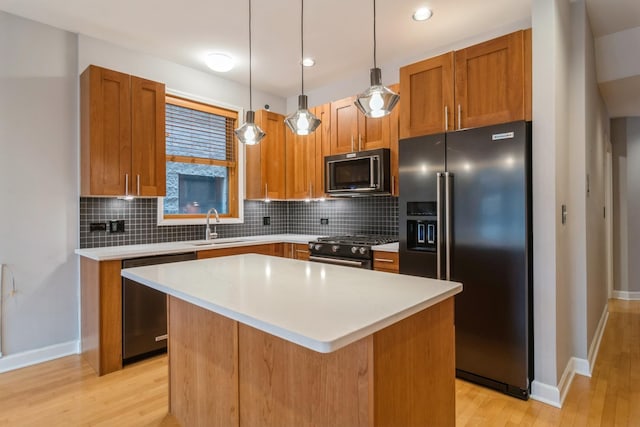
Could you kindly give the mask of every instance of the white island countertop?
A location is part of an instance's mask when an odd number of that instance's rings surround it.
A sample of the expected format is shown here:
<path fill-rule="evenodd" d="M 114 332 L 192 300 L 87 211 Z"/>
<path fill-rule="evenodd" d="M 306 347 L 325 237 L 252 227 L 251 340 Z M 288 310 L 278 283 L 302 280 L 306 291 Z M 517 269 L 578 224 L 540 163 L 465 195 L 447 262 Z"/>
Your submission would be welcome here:
<path fill-rule="evenodd" d="M 175 297 L 317 352 L 328 353 L 350 344 L 461 292 L 463 286 L 458 283 L 376 271 L 253 254 L 246 254 L 192 261 L 122 269 L 122 276 L 146 285 Z"/>

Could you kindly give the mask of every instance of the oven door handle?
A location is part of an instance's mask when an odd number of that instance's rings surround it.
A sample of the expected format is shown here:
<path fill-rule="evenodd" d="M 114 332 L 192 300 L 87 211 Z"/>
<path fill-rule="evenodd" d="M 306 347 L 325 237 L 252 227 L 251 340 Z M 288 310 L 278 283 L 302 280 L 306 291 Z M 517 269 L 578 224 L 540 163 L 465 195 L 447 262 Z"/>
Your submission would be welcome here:
<path fill-rule="evenodd" d="M 324 257 L 310 256 L 309 259 L 311 261 L 321 262 L 326 263 L 340 265 L 348 266 L 363 267 L 363 261 L 355 261 L 338 259 L 326 258 Z"/>

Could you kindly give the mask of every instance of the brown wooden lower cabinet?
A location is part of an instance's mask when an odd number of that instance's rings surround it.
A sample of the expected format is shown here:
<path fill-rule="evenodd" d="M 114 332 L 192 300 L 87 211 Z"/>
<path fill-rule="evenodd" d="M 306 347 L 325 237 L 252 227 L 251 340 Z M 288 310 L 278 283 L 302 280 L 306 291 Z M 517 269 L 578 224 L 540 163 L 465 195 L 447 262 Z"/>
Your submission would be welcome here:
<path fill-rule="evenodd" d="M 176 298 L 169 296 L 169 337 L 170 411 L 182 425 L 287 427 L 324 426 L 380 427 L 385 426 L 455 426 L 455 368 L 453 312 L 453 297 L 441 302 L 332 353 L 318 353 Z M 201 325 L 195 331 L 193 324 Z"/>
<path fill-rule="evenodd" d="M 304 243 L 305 244 L 297 243 L 284 243 L 284 252 L 283 257 L 301 260 L 309 260 L 309 253 L 308 244 Z"/>
<path fill-rule="evenodd" d="M 82 256 L 80 261 L 81 269 L 81 354 L 98 375 L 103 375 L 117 370 L 122 369 L 122 297 L 121 260 L 96 261 Z"/>
<path fill-rule="evenodd" d="M 395 273 L 399 273 L 399 258 L 398 253 L 392 252 L 378 251 L 374 251 L 373 256 L 373 266 L 374 270 Z"/>
<path fill-rule="evenodd" d="M 202 259 L 225 256 L 251 253 L 276 256 L 283 256 L 283 243 L 271 243 L 273 244 L 268 244 L 244 246 L 233 247 L 214 249 L 197 251 L 197 258 Z"/>

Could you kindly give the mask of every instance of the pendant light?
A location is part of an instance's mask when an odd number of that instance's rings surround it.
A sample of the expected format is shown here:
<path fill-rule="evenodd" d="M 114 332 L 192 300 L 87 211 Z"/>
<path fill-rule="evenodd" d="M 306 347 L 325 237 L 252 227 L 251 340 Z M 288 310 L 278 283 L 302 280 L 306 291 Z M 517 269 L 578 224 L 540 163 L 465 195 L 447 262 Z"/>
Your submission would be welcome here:
<path fill-rule="evenodd" d="M 252 61 L 251 38 L 251 0 L 249 0 L 249 81 L 249 94 L 250 96 L 249 109 L 246 113 L 245 121 L 243 125 L 238 128 L 234 131 L 240 142 L 247 145 L 254 145 L 259 143 L 264 138 L 265 133 L 255 122 L 255 113 L 252 109 Z"/>
<path fill-rule="evenodd" d="M 298 97 L 298 110 L 286 118 L 285 121 L 290 130 L 298 135 L 307 135 L 314 132 L 321 122 L 317 117 L 308 110 L 308 102 L 307 97 L 304 93 L 304 67 L 303 63 L 304 55 L 304 0 L 301 0 L 301 56 L 300 60 L 301 68 L 301 93 Z"/>
<path fill-rule="evenodd" d="M 371 86 L 357 97 L 355 104 L 360 111 L 367 117 L 374 118 L 382 117 L 388 115 L 395 106 L 399 100 L 399 95 L 382 85 L 381 72 L 380 68 L 377 68 L 376 57 L 376 2 L 373 0 L 373 30 L 374 42 L 373 46 L 374 62 L 374 67 L 370 71 L 370 76 Z"/>

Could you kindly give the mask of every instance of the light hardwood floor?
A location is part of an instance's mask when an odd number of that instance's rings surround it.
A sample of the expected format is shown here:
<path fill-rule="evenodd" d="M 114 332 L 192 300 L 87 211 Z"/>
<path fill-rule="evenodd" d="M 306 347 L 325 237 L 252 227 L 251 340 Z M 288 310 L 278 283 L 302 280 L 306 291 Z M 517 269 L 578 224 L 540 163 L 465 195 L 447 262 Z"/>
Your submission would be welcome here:
<path fill-rule="evenodd" d="M 78 356 L 70 356 L 35 366 L 0 374 L 0 426 L 177 426 L 176 421 L 167 412 L 168 393 L 167 386 L 167 357 L 163 356 L 138 363 L 102 377 L 97 377 L 86 363 Z M 611 301 L 609 305 L 610 315 L 592 378 L 576 376 L 561 410 L 532 400 L 524 402 L 463 381 L 456 381 L 457 426 L 640 426 L 640 302 Z"/>

